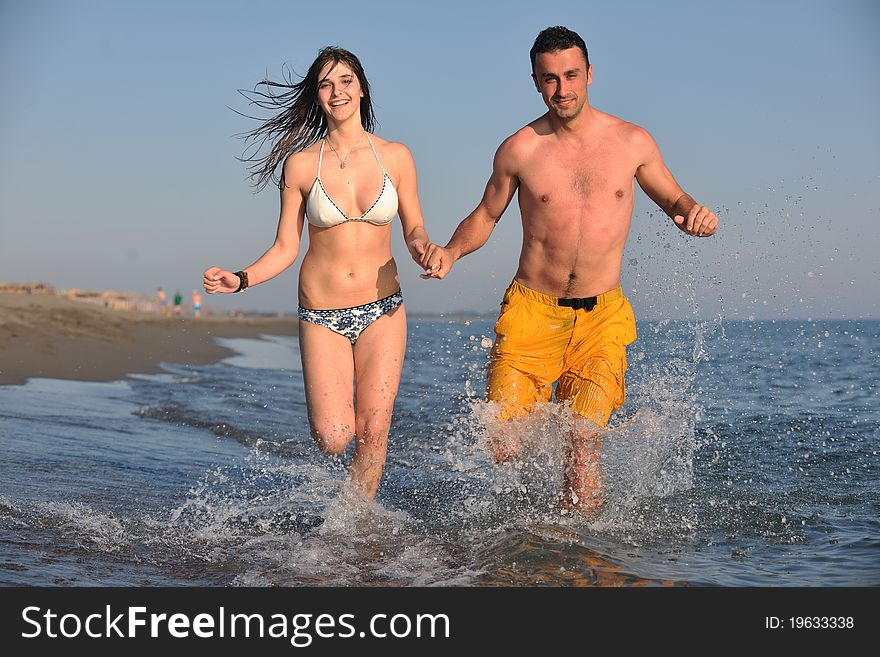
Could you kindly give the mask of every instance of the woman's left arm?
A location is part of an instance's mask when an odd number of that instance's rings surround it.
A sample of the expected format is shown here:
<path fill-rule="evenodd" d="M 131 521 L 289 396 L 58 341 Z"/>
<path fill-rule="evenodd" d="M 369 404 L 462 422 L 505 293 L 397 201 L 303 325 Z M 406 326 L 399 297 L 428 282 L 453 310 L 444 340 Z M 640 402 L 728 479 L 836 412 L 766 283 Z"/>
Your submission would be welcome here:
<path fill-rule="evenodd" d="M 398 201 L 398 214 L 400 218 L 406 244 L 411 256 L 416 263 L 420 263 L 420 259 L 429 244 L 428 236 L 425 230 L 423 217 L 418 196 L 418 184 L 415 163 L 409 150 L 404 144 L 395 144 L 395 155 L 394 159 L 399 176 L 399 182 L 397 187 Z"/>

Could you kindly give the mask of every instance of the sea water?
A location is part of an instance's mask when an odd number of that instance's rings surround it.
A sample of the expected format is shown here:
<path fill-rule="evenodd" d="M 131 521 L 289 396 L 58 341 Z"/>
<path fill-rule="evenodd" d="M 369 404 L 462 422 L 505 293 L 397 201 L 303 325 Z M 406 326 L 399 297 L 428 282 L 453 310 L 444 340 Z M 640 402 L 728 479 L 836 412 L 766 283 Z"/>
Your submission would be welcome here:
<path fill-rule="evenodd" d="M 466 585 L 719 585 L 723 586 L 880 585 L 880 397 L 880 322 L 716 321 L 638 322 L 639 339 L 628 349 L 627 400 L 605 432 L 603 458 L 607 479 L 606 504 L 591 518 L 572 517 L 561 507 L 563 444 L 572 422 L 565 406 L 545 405 L 518 426 L 525 445 L 519 460 L 495 465 L 485 445 L 493 416 L 482 400 L 492 321 L 410 320 L 406 361 L 389 438 L 388 459 L 377 499 L 365 501 L 345 479 L 351 448 L 341 459 L 323 456 L 310 439 L 296 337 L 220 341 L 240 354 L 209 366 L 165 364 L 163 373 L 103 384 L 32 378 L 25 386 L 0 386 L 0 585 L 340 585 L 353 586 Z"/>

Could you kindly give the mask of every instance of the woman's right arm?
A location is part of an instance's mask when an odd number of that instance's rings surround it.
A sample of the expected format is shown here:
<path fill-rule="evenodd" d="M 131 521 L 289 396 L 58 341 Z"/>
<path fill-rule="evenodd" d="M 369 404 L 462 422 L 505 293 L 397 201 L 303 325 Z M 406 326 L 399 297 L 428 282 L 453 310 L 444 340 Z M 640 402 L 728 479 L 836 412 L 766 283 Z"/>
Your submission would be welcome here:
<path fill-rule="evenodd" d="M 274 244 L 259 258 L 241 271 L 246 272 L 249 287 L 265 282 L 280 274 L 294 263 L 297 257 L 304 225 L 305 199 L 302 182 L 297 178 L 297 169 L 304 170 L 302 166 L 297 166 L 298 154 L 294 154 L 285 161 L 282 178 L 280 216 Z M 241 281 L 236 274 L 212 266 L 204 272 L 204 288 L 208 294 L 236 292 Z"/>

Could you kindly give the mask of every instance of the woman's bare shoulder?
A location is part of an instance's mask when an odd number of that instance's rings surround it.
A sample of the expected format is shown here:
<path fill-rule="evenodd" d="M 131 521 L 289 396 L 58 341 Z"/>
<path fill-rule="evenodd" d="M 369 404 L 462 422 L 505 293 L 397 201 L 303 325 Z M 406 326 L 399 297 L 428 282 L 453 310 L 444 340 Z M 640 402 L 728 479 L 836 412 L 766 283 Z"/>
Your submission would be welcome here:
<path fill-rule="evenodd" d="M 385 139 L 371 134 L 371 140 L 383 163 L 394 166 L 405 166 L 413 162 L 413 157 L 408 147 L 404 143 Z"/>
<path fill-rule="evenodd" d="M 313 180 L 317 172 L 317 166 L 320 149 L 320 141 L 302 150 L 291 154 L 284 160 L 283 173 L 287 186 L 296 183 L 300 183 L 306 180 Z"/>

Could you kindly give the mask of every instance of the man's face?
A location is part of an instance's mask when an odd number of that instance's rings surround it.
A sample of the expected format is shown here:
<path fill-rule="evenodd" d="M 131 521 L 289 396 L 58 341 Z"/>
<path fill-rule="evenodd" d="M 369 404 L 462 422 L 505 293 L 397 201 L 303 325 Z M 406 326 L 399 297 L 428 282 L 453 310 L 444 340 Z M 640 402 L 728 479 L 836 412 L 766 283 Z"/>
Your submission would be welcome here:
<path fill-rule="evenodd" d="M 587 65 L 581 48 L 574 47 L 554 52 L 541 53 L 536 56 L 533 77 L 537 90 L 541 93 L 547 107 L 560 119 L 572 119 L 579 115 L 587 101 L 587 89 L 592 79 L 592 67 Z"/>

